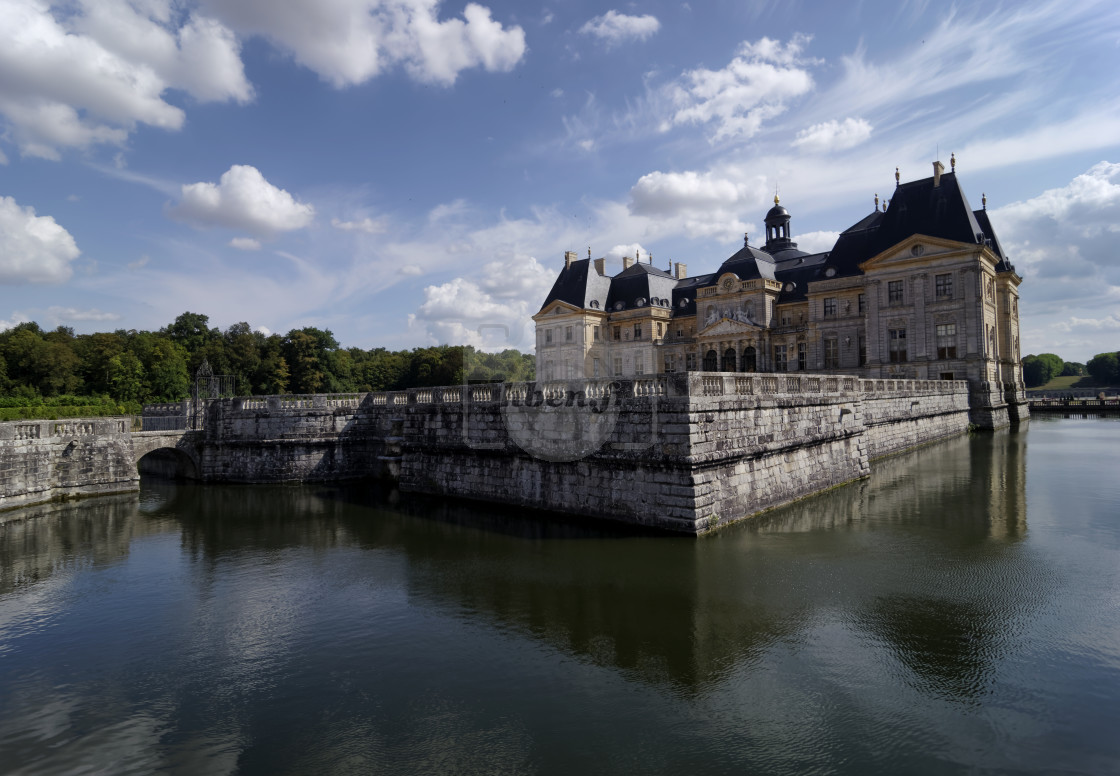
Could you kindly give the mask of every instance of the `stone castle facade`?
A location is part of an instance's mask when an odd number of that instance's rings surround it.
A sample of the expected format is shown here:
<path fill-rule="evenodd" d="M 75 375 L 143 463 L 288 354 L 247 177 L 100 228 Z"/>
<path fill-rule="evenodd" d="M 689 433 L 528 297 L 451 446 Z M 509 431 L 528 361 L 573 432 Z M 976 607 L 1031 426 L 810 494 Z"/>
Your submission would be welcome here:
<path fill-rule="evenodd" d="M 625 257 L 622 272 L 608 277 L 604 259 L 579 259 L 574 252 L 566 252 L 564 266 L 535 319 L 538 380 L 608 379 L 677 372 L 814 372 L 894 379 L 968 380 L 973 422 L 986 427 L 1001 426 L 1027 416 L 1019 350 L 1018 275 L 1004 253 L 985 209 L 972 210 L 953 170 L 935 161 L 933 177 L 897 184 L 891 199 L 840 234 L 832 250 L 811 254 L 799 250 L 790 233 L 790 214 L 777 200 L 765 217 L 766 243 L 760 247 L 745 244 L 713 273 L 689 277 L 685 264 L 677 263 L 671 272 Z"/>

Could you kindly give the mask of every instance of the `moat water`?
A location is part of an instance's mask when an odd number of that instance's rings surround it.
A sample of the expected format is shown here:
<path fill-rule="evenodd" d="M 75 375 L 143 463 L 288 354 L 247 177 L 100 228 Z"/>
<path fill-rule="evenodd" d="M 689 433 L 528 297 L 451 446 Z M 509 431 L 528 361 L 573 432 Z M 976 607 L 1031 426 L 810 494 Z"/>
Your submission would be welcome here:
<path fill-rule="evenodd" d="M 871 479 L 822 494 L 700 539 L 653 535 L 579 522 L 543 521 L 511 512 L 398 498 L 370 487 L 206 487 L 145 480 L 141 493 L 24 511 L 35 518 L 0 525 L 0 773 L 29 774 L 648 773 L 1117 773 L 1120 761 L 1120 421 L 1035 418 L 1027 430 L 958 438 L 876 463 Z"/>

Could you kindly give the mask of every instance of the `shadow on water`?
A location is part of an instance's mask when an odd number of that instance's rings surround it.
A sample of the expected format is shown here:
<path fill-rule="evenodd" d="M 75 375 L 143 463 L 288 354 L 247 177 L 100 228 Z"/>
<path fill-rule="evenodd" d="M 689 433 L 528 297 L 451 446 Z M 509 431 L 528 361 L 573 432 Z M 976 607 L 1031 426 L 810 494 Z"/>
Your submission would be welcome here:
<path fill-rule="evenodd" d="M 890 651 L 917 688 L 966 701 L 974 696 L 999 653 L 1000 629 L 1023 608 L 1021 588 L 1004 584 L 1005 556 L 1026 534 L 1024 438 L 1013 431 L 947 441 L 875 463 L 870 479 L 795 503 L 701 539 L 650 534 L 621 527 L 427 499 L 406 498 L 372 483 L 304 486 L 204 486 L 146 478 L 140 497 L 116 497 L 60 507 L 47 518 L 0 527 L 0 593 L 42 579 L 60 564 L 107 564 L 126 556 L 136 537 L 178 530 L 185 556 L 214 570 L 229 556 L 303 548 L 319 551 L 348 548 L 386 551 L 403 560 L 403 584 L 413 605 L 532 637 L 577 658 L 691 695 L 705 692 L 779 643 L 802 644 L 822 611 L 850 611 L 850 625 Z"/>

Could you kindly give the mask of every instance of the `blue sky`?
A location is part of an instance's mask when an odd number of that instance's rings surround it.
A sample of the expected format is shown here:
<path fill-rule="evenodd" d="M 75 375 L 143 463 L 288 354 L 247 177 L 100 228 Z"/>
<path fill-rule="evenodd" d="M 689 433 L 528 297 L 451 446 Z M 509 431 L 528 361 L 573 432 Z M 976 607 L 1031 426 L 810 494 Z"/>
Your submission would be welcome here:
<path fill-rule="evenodd" d="M 1120 346 L 1120 11 L 1114 2 L 967 3 L 651 2 L 630 5 L 437 2 L 433 0 L 75 0 L 0 0 L 0 328 L 26 320 L 85 331 L 160 328 L 188 309 L 224 328 L 241 320 L 277 333 L 308 325 L 331 329 L 345 346 L 404 348 L 443 342 L 532 349 L 528 326 L 569 250 L 618 258 L 638 248 L 660 266 L 682 260 L 693 274 L 712 270 L 751 233 L 761 243 L 761 220 L 778 188 L 802 248 L 819 251 L 893 189 L 896 165 L 905 180 L 930 176 L 932 160 L 956 154 L 958 173 L 974 208 L 985 193 L 993 225 L 1022 276 L 1023 353 L 1051 351 L 1077 361 Z"/>

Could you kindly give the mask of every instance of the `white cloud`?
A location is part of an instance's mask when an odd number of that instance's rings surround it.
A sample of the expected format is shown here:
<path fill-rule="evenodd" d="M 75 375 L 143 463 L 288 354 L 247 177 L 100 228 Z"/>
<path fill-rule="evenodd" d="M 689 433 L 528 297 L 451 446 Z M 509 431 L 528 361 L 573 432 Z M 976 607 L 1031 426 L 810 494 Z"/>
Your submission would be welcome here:
<path fill-rule="evenodd" d="M 81 0 L 74 4 L 49 4 L 43 0 L 5 0 L 0 3 L 0 112 L 22 154 L 58 160 L 61 149 L 99 144 L 122 144 L 138 123 L 175 131 L 183 125 L 184 111 L 162 99 L 166 89 L 179 87 L 200 101 L 249 100 L 253 94 L 240 62 L 239 45 L 232 32 L 215 19 L 194 13 L 181 17 L 171 14 L 169 3 L 132 4 L 123 0 Z"/>
<path fill-rule="evenodd" d="M 218 226 L 242 230 L 265 237 L 281 232 L 303 228 L 312 222 L 315 211 L 311 205 L 296 201 L 290 193 L 269 183 L 255 167 L 244 165 L 233 165 L 221 178 L 218 184 L 203 182 L 183 185 L 180 203 L 168 210 L 172 217 L 201 227 Z"/>
<path fill-rule="evenodd" d="M 27 283 L 60 283 L 70 278 L 73 270 L 71 264 L 80 254 L 74 238 L 50 216 L 36 216 L 33 207 L 20 207 L 12 197 L 0 197 L 0 283 L 17 285 Z"/>
<path fill-rule="evenodd" d="M 261 241 L 252 238 L 236 237 L 230 240 L 229 245 L 237 249 L 247 251 L 255 251 L 261 249 Z"/>
<path fill-rule="evenodd" d="M 423 270 L 419 265 L 403 265 L 398 271 L 399 274 L 407 276 L 419 276 L 423 274 Z"/>
<path fill-rule="evenodd" d="M 1120 264 L 1116 260 L 1116 246 L 1120 231 L 1120 164 L 1100 162 L 1062 188 L 1047 190 L 1038 196 L 988 212 L 1004 248 L 1024 279 L 1021 289 L 1024 317 L 1051 330 L 1080 333 L 1079 338 L 1064 343 L 1080 361 L 1106 349 L 1115 349 L 1115 335 L 1111 327 L 1120 297 Z M 1024 334 L 1023 352 L 1053 349 L 1062 345 L 1042 340 L 1030 341 Z"/>
<path fill-rule="evenodd" d="M 868 139 L 872 132 L 872 124 L 861 118 L 847 118 L 842 122 L 834 120 L 817 124 L 798 132 L 797 138 L 791 144 L 811 153 L 818 153 L 848 149 L 860 144 Z"/>
<path fill-rule="evenodd" d="M 387 227 L 383 220 L 376 220 L 366 217 L 358 220 L 348 221 L 343 221 L 337 218 L 332 218 L 331 223 L 333 228 L 344 231 L 358 231 L 370 234 L 377 234 L 385 232 Z"/>
<path fill-rule="evenodd" d="M 764 38 L 754 43 L 746 42 L 741 46 L 738 55 L 723 69 L 714 71 L 702 68 L 687 71 L 668 88 L 667 94 L 674 107 L 673 115 L 662 123 L 661 130 L 667 130 L 675 125 L 715 123 L 713 141 L 736 138 L 750 138 L 759 131 L 764 121 L 774 118 L 786 110 L 788 100 L 806 94 L 813 87 L 813 80 L 805 66 L 814 62 L 802 58 L 802 51 L 810 40 L 808 36 L 797 34 L 786 44 Z"/>
<path fill-rule="evenodd" d="M 0 318 L 0 332 L 6 331 L 22 323 L 26 323 L 30 321 L 30 318 L 19 312 L 15 312 L 6 320 Z"/>
<path fill-rule="evenodd" d="M 806 233 L 793 235 L 794 239 L 797 243 L 799 249 L 809 253 L 817 253 L 831 250 L 834 246 L 838 238 L 840 233 L 836 231 L 816 231 Z"/>
<path fill-rule="evenodd" d="M 486 350 L 499 350 L 511 347 L 530 350 L 534 347 L 531 337 L 526 342 L 526 333 L 532 331 L 531 315 L 535 313 L 555 280 L 555 273 L 548 270 L 532 257 L 521 257 L 515 262 L 488 262 L 476 278 L 457 277 L 447 283 L 429 286 L 424 289 L 425 300 L 408 320 L 410 329 L 420 332 L 432 343 L 467 344 Z"/>
<path fill-rule="evenodd" d="M 507 28 L 492 19 L 490 9 L 475 3 L 466 4 L 461 19 L 438 19 L 439 0 L 292 0 L 280 4 L 269 0 L 203 0 L 204 8 L 244 35 L 260 34 L 293 55 L 297 61 L 337 87 L 360 84 L 396 65 L 402 65 L 416 80 L 452 85 L 461 71 L 479 66 L 490 72 L 507 72 L 517 65 L 526 51 L 524 31 L 518 25 Z"/>
<path fill-rule="evenodd" d="M 270 329 L 264 326 L 257 326 L 255 331 L 267 337 L 271 335 L 272 333 Z"/>
<path fill-rule="evenodd" d="M 632 16 L 619 13 L 613 9 L 600 16 L 595 17 L 586 22 L 580 29 L 581 33 L 594 36 L 604 40 L 610 47 L 629 40 L 646 40 L 657 32 L 661 25 L 657 18 L 651 15 Z"/>
<path fill-rule="evenodd" d="M 629 209 L 632 214 L 660 221 L 663 229 L 681 231 L 693 237 L 715 237 L 722 240 L 731 240 L 749 230 L 749 224 L 741 220 L 742 214 L 755 211 L 764 204 L 767 187 L 764 178 L 745 176 L 733 179 L 709 172 L 701 173 L 693 171 L 670 173 L 656 171 L 643 176 L 631 189 Z"/>
<path fill-rule="evenodd" d="M 1067 320 L 1055 323 L 1054 327 L 1064 332 L 1069 332 L 1075 329 L 1089 329 L 1098 331 L 1102 330 L 1115 331 L 1120 330 L 1120 313 L 1114 313 L 1098 319 L 1092 318 L 1081 318 L 1074 315 Z"/>
<path fill-rule="evenodd" d="M 150 262 L 150 256 L 145 254 L 135 261 L 127 263 L 127 267 L 134 270 L 142 268 Z"/>
<path fill-rule="evenodd" d="M 103 322 L 116 321 L 122 318 L 120 314 L 109 312 L 104 312 L 97 309 L 80 310 L 72 307 L 50 306 L 47 311 L 47 317 L 55 323 L 74 322 Z"/>

